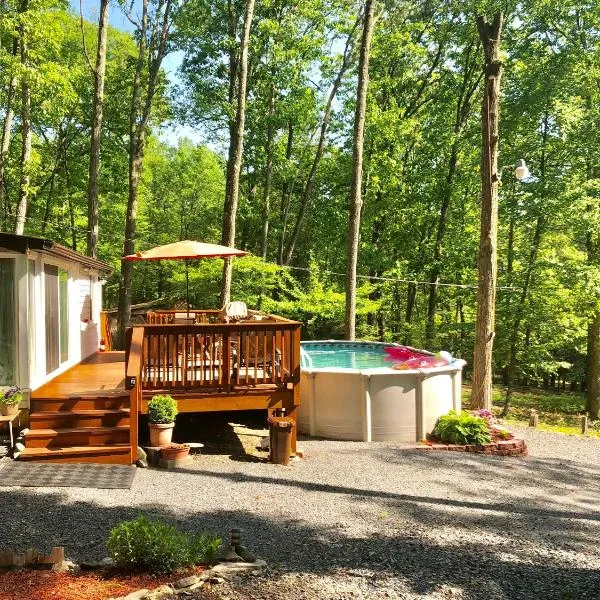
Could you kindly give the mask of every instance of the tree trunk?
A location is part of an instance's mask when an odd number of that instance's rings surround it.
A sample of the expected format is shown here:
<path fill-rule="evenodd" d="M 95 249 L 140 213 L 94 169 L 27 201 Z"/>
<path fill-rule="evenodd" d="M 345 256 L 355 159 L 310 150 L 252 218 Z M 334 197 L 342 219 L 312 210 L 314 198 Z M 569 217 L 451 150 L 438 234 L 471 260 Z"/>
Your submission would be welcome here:
<path fill-rule="evenodd" d="M 285 238 L 288 220 L 292 186 L 290 179 L 286 176 L 282 187 L 280 207 L 280 216 L 281 228 L 279 240 L 278 255 L 278 264 L 283 266 Z M 289 165 L 292 156 L 293 148 L 293 123 L 290 119 L 288 123 L 288 134 L 286 146 L 286 165 Z"/>
<path fill-rule="evenodd" d="M 10 145 L 12 130 L 12 126 L 14 115 L 14 98 L 17 81 L 16 75 L 12 75 L 9 82 L 6 98 L 5 116 L 2 131 L 2 137 L 0 141 L 0 207 L 3 211 L 4 217 L 4 227 L 6 228 L 9 212 L 5 197 L 5 180 L 6 162 Z M 19 51 L 19 42 L 16 37 L 13 41 L 12 54 L 16 57 Z"/>
<path fill-rule="evenodd" d="M 109 12 L 110 5 L 109 0 L 100 0 L 100 13 L 98 29 L 96 64 L 93 74 L 94 82 L 94 93 L 92 109 L 92 117 L 88 182 L 87 195 L 88 218 L 87 235 L 87 255 L 96 258 L 98 245 L 98 222 L 100 159 L 103 107 L 104 85 L 106 65 L 107 39 Z"/>
<path fill-rule="evenodd" d="M 162 61 L 168 52 L 167 45 L 170 29 L 173 24 L 172 16 L 173 0 L 160 0 L 152 12 L 153 23 L 150 29 L 149 0 L 142 0 L 142 19 L 137 33 L 138 43 L 138 55 L 132 88 L 129 130 L 129 166 L 128 181 L 129 185 L 124 240 L 124 255 L 133 254 L 135 250 L 138 192 L 142 171 L 146 138 L 146 132 L 160 73 Z M 123 345 L 125 330 L 129 325 L 131 314 L 133 267 L 132 261 L 122 261 L 118 310 L 118 324 L 119 342 Z M 147 40 L 148 30 L 151 34 Z"/>
<path fill-rule="evenodd" d="M 224 206 L 222 245 L 233 247 L 235 243 L 235 232 L 237 209 L 239 193 L 239 183 L 242 159 L 244 136 L 246 95 L 248 68 L 248 51 L 250 32 L 254 10 L 254 0 L 247 0 L 243 29 L 240 42 L 239 80 L 237 94 L 235 123 L 230 140 L 230 147 L 227 174 L 226 195 Z M 224 260 L 221 300 L 223 305 L 229 302 L 231 293 L 232 263 L 230 258 Z"/>
<path fill-rule="evenodd" d="M 142 92 L 142 78 L 146 55 L 146 38 L 148 26 L 148 0 L 143 0 L 142 7 L 142 18 L 138 41 L 138 54 L 132 89 L 129 124 L 129 135 L 128 192 L 128 198 L 124 237 L 123 255 L 133 254 L 135 250 L 135 241 L 137 210 L 137 200 L 139 181 L 143 161 L 141 155 L 145 133 L 138 125 L 138 118 Z M 118 343 L 122 348 L 125 340 L 125 330 L 129 326 L 131 317 L 133 265 L 132 261 L 121 261 L 121 279 L 119 291 L 118 314 Z"/>
<path fill-rule="evenodd" d="M 435 338 L 435 319 L 437 311 L 437 300 L 440 275 L 442 270 L 442 246 L 446 230 L 449 210 L 452 199 L 453 186 L 458 164 L 458 159 L 462 133 L 467 123 L 475 93 L 481 77 L 477 75 L 476 44 L 470 41 L 465 51 L 465 61 L 463 69 L 462 79 L 457 99 L 453 129 L 453 137 L 445 177 L 442 183 L 440 207 L 437 230 L 433 253 L 433 263 L 429 278 L 428 307 L 425 335 L 426 346 L 433 346 Z"/>
<path fill-rule="evenodd" d="M 267 258 L 268 246 L 269 221 L 270 207 L 270 192 L 273 168 L 273 149 L 274 125 L 274 119 L 275 99 L 274 86 L 272 83 L 269 90 L 268 111 L 267 138 L 266 143 L 266 156 L 265 177 L 263 195 L 263 221 L 262 244 L 262 257 L 265 262 Z"/>
<path fill-rule="evenodd" d="M 17 208 L 14 232 L 20 235 L 24 234 L 24 228 L 26 220 L 29 197 L 30 179 L 30 164 L 32 145 L 31 116 L 30 114 L 31 102 L 31 97 L 27 71 L 28 63 L 28 45 L 24 25 L 20 25 L 20 60 L 22 69 L 21 80 L 21 123 L 22 135 L 21 158 L 21 173 L 19 191 L 19 198 Z M 21 13 L 25 13 L 28 9 L 28 0 L 23 0 L 20 11 Z"/>
<path fill-rule="evenodd" d="M 499 13 L 494 15 L 492 25 L 488 24 L 484 16 L 477 16 L 478 31 L 483 45 L 485 60 L 485 86 L 482 107 L 482 147 L 481 170 L 482 192 L 480 241 L 478 263 L 479 278 L 477 296 L 477 310 L 472 383 L 471 408 L 492 408 L 492 359 L 494 332 L 497 268 L 498 187 L 497 161 L 498 157 L 499 114 L 500 102 L 499 98 L 501 74 L 502 67 L 499 54 L 503 16 Z"/>
<path fill-rule="evenodd" d="M 346 41 L 341 66 L 333 82 L 332 87 L 329 93 L 320 127 L 319 138 L 315 154 L 307 180 L 304 187 L 299 209 L 291 236 L 280 264 L 287 265 L 291 262 L 292 257 L 299 235 L 304 217 L 311 200 L 316 178 L 317 171 L 325 149 L 325 141 L 334 101 L 345 74 L 351 63 L 353 45 L 354 33 L 360 22 L 360 15 L 356 21 L 354 26 Z"/>
<path fill-rule="evenodd" d="M 347 245 L 347 266 L 345 328 L 346 339 L 354 341 L 356 330 L 356 304 L 357 270 L 360 230 L 360 223 L 362 204 L 362 177 L 364 136 L 369 75 L 370 49 L 374 26 L 374 0 L 366 0 L 364 10 L 364 18 L 358 72 L 357 98 L 354 125 L 352 175 L 349 203 L 349 215 Z"/>
<path fill-rule="evenodd" d="M 435 318 L 437 310 L 437 297 L 438 287 L 441 269 L 442 244 L 446 229 L 449 209 L 452 195 L 452 187 L 457 166 L 458 158 L 458 133 L 455 133 L 455 138 L 451 150 L 447 173 L 444 182 L 438 222 L 437 231 L 433 254 L 433 265 L 429 281 L 428 300 L 428 306 L 425 336 L 426 348 L 433 345 L 435 334 Z"/>

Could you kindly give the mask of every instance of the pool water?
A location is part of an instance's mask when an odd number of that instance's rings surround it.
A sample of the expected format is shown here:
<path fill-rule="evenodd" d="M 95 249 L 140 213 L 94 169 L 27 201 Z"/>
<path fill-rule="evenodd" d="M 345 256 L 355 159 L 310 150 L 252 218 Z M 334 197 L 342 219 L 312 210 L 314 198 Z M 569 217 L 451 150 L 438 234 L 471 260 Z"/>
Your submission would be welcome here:
<path fill-rule="evenodd" d="M 326 368 L 363 369 L 390 367 L 392 363 L 386 360 L 385 345 L 363 343 L 351 344 L 338 344 L 332 343 L 320 344 L 308 343 L 301 346 L 306 355 L 302 357 L 302 368 Z"/>

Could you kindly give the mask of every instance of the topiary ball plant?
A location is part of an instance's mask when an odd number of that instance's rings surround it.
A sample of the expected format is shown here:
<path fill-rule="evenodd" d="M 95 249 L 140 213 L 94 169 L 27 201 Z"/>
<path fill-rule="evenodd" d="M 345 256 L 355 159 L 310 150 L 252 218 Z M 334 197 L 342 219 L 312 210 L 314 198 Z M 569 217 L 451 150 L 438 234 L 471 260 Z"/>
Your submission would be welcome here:
<path fill-rule="evenodd" d="M 432 433 L 432 436 L 441 440 L 442 442 L 461 445 L 482 445 L 490 443 L 492 440 L 488 422 L 483 418 L 471 415 L 464 411 L 459 414 L 452 409 L 448 414 L 440 417 Z"/>
<path fill-rule="evenodd" d="M 166 424 L 173 423 L 177 414 L 178 414 L 177 403 L 170 395 L 156 395 L 148 402 L 148 421 L 152 424 Z"/>

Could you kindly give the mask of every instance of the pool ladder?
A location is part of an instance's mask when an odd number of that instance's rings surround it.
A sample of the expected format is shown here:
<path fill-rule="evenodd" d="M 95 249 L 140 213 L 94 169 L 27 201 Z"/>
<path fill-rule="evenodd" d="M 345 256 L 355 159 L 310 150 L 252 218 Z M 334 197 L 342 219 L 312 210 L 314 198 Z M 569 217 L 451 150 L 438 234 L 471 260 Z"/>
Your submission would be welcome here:
<path fill-rule="evenodd" d="M 302 348 L 302 345 L 300 348 L 301 362 L 301 367 L 303 368 L 307 368 L 312 369 L 313 367 L 313 362 L 308 352 Z"/>

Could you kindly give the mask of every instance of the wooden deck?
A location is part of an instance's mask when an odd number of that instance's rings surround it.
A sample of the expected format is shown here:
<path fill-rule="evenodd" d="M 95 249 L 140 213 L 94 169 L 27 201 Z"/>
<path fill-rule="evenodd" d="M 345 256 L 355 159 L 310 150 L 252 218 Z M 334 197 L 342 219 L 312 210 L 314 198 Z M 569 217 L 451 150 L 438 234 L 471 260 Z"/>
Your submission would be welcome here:
<path fill-rule="evenodd" d="M 66 398 L 74 396 L 100 396 L 108 394 L 125 394 L 125 352 L 112 351 L 103 353 L 98 353 L 71 368 L 42 386 L 32 393 L 32 398 Z"/>
<path fill-rule="evenodd" d="M 300 361 L 300 323 L 270 316 L 236 324 L 213 322 L 215 311 L 194 311 L 196 322 L 184 325 L 169 322 L 167 313 L 149 315 L 149 324 L 132 328 L 128 332 L 127 351 L 98 353 L 43 385 L 32 394 L 30 406 L 30 428 L 25 437 L 25 449 L 18 458 L 25 460 L 60 462 L 105 462 L 129 464 L 137 460 L 138 432 L 138 414 L 147 412 L 148 400 L 157 393 L 171 394 L 177 401 L 179 412 L 206 412 L 265 409 L 269 412 L 285 408 L 286 415 L 295 420 L 299 397 Z M 295 430 L 291 450 L 296 451 Z"/>
<path fill-rule="evenodd" d="M 33 392 L 30 401 L 29 430 L 25 436 L 25 450 L 19 455 L 20 460 L 55 462 L 88 462 L 130 464 L 137 456 L 137 441 L 134 449 L 132 442 L 132 432 L 137 436 L 136 417 L 132 419 L 129 393 L 125 388 L 125 352 L 108 352 L 96 354 L 59 375 Z"/>

